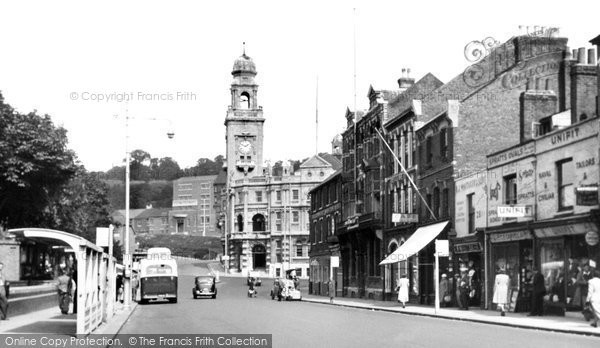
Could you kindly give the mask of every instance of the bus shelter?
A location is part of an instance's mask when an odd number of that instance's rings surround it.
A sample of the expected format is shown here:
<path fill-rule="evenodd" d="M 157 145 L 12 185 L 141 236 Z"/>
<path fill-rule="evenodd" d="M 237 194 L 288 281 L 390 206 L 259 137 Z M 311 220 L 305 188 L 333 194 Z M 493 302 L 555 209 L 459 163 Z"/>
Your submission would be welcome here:
<path fill-rule="evenodd" d="M 19 228 L 7 231 L 18 241 L 28 240 L 58 248 L 63 247 L 66 253 L 72 253 L 75 261 L 73 266 L 77 273 L 76 278 L 76 306 L 77 312 L 76 335 L 87 335 L 97 328 L 101 323 L 110 320 L 115 313 L 116 259 L 110 256 L 100 247 L 79 236 L 58 230 L 35 228 Z"/>

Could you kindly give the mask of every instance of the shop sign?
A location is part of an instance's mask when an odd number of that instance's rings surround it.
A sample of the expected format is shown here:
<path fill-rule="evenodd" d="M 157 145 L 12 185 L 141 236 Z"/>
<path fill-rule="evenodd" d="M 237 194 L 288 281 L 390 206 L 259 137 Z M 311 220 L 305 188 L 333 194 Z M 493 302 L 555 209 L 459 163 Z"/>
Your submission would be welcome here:
<path fill-rule="evenodd" d="M 455 244 L 454 247 L 454 253 L 459 254 L 469 253 L 476 252 L 480 252 L 482 251 L 482 247 L 480 242 L 473 242 L 469 243 L 465 243 Z"/>
<path fill-rule="evenodd" d="M 392 216 L 392 222 L 397 223 L 407 223 L 405 224 L 412 223 L 419 223 L 418 214 L 409 214 L 393 213 Z"/>
<path fill-rule="evenodd" d="M 505 163 L 531 155 L 535 153 L 535 142 L 531 142 L 524 145 L 511 149 L 507 150 L 495 155 L 488 156 L 488 168 L 498 166 Z"/>
<path fill-rule="evenodd" d="M 508 206 L 497 206 L 497 216 L 503 218 L 512 218 L 529 217 L 533 216 L 532 211 L 533 210 L 531 205 L 523 205 L 519 206 L 512 205 Z"/>
<path fill-rule="evenodd" d="M 194 206 L 198 206 L 198 200 L 196 199 L 185 199 L 181 200 L 173 200 L 172 205 L 172 207 Z"/>
<path fill-rule="evenodd" d="M 599 236 L 597 232 L 595 231 L 590 231 L 586 233 L 585 238 L 587 244 L 591 246 L 594 246 L 598 244 L 599 242 Z"/>
<path fill-rule="evenodd" d="M 435 240 L 435 242 L 436 252 L 439 257 L 448 257 L 449 255 L 449 241 L 447 240 Z"/>
<path fill-rule="evenodd" d="M 356 216 L 351 218 L 350 218 L 345 221 L 344 224 L 348 230 L 358 228 L 358 216 Z"/>
<path fill-rule="evenodd" d="M 597 232 L 597 229 L 595 225 L 591 223 L 578 223 L 576 224 L 568 224 L 550 227 L 535 229 L 536 238 L 537 237 L 541 238 L 546 237 L 550 237 L 568 235 L 577 235 L 586 233 L 588 231 Z"/>
<path fill-rule="evenodd" d="M 332 268 L 336 268 L 339 267 L 339 256 L 331 256 L 330 259 L 330 264 Z"/>
<path fill-rule="evenodd" d="M 576 205 L 583 206 L 591 206 L 598 205 L 598 186 L 585 186 L 583 187 L 577 187 L 575 191 L 576 195 Z"/>
<path fill-rule="evenodd" d="M 490 241 L 493 243 L 505 242 L 521 240 L 526 239 L 532 239 L 532 235 L 530 231 L 526 230 L 518 231 L 500 233 L 496 233 L 490 234 Z"/>

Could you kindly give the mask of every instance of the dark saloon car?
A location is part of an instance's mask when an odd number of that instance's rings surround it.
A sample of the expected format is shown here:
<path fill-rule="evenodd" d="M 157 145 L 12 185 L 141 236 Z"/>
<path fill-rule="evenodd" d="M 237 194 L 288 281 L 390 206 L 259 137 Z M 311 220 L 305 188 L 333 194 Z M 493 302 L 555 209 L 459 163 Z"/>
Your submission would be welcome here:
<path fill-rule="evenodd" d="M 216 282 L 216 278 L 212 276 L 199 276 L 195 278 L 195 285 L 193 289 L 193 298 L 195 299 L 199 297 L 210 297 L 214 299 L 216 298 L 217 294 Z"/>

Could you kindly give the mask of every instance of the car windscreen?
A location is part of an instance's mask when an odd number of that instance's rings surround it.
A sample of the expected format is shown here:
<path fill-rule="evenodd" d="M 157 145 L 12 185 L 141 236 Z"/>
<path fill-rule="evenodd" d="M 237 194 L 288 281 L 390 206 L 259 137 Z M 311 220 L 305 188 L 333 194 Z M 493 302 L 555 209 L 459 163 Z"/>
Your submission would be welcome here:
<path fill-rule="evenodd" d="M 196 283 L 201 284 L 211 284 L 213 283 L 213 279 L 211 278 L 197 278 L 196 281 Z"/>

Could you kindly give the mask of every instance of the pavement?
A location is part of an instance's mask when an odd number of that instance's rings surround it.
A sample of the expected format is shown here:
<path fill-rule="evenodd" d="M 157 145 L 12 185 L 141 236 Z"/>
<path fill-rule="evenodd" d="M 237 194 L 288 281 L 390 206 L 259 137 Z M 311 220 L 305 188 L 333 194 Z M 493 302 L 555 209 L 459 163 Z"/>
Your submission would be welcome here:
<path fill-rule="evenodd" d="M 0 334 L 24 334 L 28 333 L 43 334 L 76 335 L 76 314 L 70 314 L 64 315 L 59 311 L 58 304 L 54 307 L 12 317 L 7 320 L 0 321 Z M 97 334 L 108 335 L 114 337 L 129 318 L 137 306 L 137 302 L 133 301 L 128 310 L 120 303 L 116 303 L 115 314 L 107 323 L 103 323 L 92 333 Z"/>
<path fill-rule="evenodd" d="M 503 318 L 498 311 L 476 309 L 462 310 L 455 308 L 441 308 L 436 314 L 434 306 L 427 306 L 408 304 L 403 309 L 401 304 L 391 301 L 382 301 L 336 297 L 331 304 L 329 297 L 310 295 L 303 292 L 302 301 L 330 305 L 364 309 L 368 310 L 392 312 L 400 314 L 432 317 L 451 320 L 455 320 L 528 329 L 595 336 L 600 337 L 600 328 L 595 328 L 585 321 L 580 313 L 570 313 L 564 317 L 554 316 L 528 317 L 526 313 L 519 313 L 507 312 Z"/>

